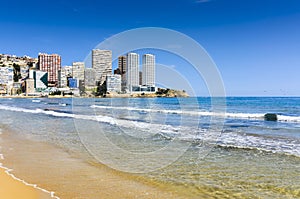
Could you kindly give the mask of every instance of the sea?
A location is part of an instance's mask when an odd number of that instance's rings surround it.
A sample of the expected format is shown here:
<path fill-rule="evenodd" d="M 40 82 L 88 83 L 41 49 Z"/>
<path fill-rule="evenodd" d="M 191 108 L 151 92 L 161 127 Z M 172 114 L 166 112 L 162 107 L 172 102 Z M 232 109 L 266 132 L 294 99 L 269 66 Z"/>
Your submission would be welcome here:
<path fill-rule="evenodd" d="M 65 149 L 88 161 L 92 160 L 118 171 L 128 173 L 170 188 L 178 193 L 184 194 L 186 198 L 202 198 L 206 196 L 216 198 L 300 198 L 300 97 L 228 97 L 224 98 L 202 97 L 191 97 L 187 98 L 16 98 L 0 98 L 0 128 L 5 128 L 25 138 L 49 143 Z M 277 121 L 266 121 L 264 117 L 265 113 L 272 113 L 277 115 Z"/>

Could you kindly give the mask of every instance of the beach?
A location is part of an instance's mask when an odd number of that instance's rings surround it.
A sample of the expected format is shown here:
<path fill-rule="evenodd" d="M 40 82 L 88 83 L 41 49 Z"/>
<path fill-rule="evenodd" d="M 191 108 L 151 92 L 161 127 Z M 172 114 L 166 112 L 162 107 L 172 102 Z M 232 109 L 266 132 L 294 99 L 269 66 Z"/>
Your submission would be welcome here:
<path fill-rule="evenodd" d="M 36 142 L 12 135 L 5 131 L 1 136 L 1 142 L 2 150 L 5 156 L 1 163 L 9 168 L 13 169 L 13 174 L 19 178 L 43 188 L 44 189 L 53 191 L 53 197 L 66 198 L 106 198 L 110 199 L 123 197 L 122 198 L 183 198 L 177 194 L 144 182 L 137 177 L 126 175 L 103 166 L 92 162 L 87 162 L 71 155 L 65 151 L 52 145 L 45 143 Z M 51 198 L 49 193 L 43 193 L 43 197 L 40 190 L 27 186 L 7 175 L 1 169 L 1 182 L 6 185 L 0 189 L 1 198 L 8 196 L 7 199 L 18 198 Z"/>
<path fill-rule="evenodd" d="M 0 195 L 2 199 L 11 199 L 15 198 L 32 199 L 45 199 L 50 198 L 52 197 L 48 194 L 43 192 L 31 186 L 27 185 L 20 181 L 7 174 L 7 170 L 1 167 L 0 172 L 0 180 L 1 178 L 0 185 Z"/>
<path fill-rule="evenodd" d="M 293 108 L 299 106 L 299 98 L 228 98 L 226 118 L 222 132 L 218 136 L 216 141 L 212 140 L 203 145 L 204 138 L 213 135 L 209 125 L 213 112 L 208 112 L 211 106 L 209 98 L 196 98 L 124 99 L 42 99 L 2 99 L 0 106 L 1 123 L 0 152 L 4 156 L 0 161 L 4 167 L 12 169 L 11 173 L 18 178 L 39 188 L 33 190 L 50 196 L 64 198 L 184 198 L 300 198 L 299 176 L 300 155 L 299 113 Z M 279 114 L 277 122 L 264 121 L 264 112 L 279 112 L 279 110 L 287 110 Z M 152 151 L 165 148 L 171 144 L 172 148 L 164 154 L 161 149 L 149 163 L 147 156 Z M 178 146 L 183 143 L 189 147 L 182 154 L 178 154 Z M 110 146 L 116 146 L 130 152 L 125 155 Z M 201 102 L 201 108 L 197 107 L 196 101 Z M 161 164 L 160 168 L 153 169 L 152 167 Z M 248 106 L 243 106 L 246 101 Z M 33 187 L 22 185 L 28 188 Z"/>

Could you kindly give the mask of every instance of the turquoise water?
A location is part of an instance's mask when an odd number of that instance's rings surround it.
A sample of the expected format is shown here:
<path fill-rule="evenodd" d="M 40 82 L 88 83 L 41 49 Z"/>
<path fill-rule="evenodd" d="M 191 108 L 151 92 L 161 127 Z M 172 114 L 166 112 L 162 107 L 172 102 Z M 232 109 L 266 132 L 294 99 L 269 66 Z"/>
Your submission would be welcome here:
<path fill-rule="evenodd" d="M 224 108 L 223 99 L 217 97 L 212 104 L 211 98 L 148 98 L 90 99 L 77 98 L 71 99 L 0 99 L 0 106 L 1 126 L 9 128 L 30 139 L 36 139 L 56 144 L 74 152 L 83 154 L 87 152 L 96 160 L 108 166 L 125 172 L 134 173 L 174 186 L 177 190 L 188 193 L 191 198 L 203 195 L 221 198 L 227 197 L 248 198 L 300 198 L 300 98 L 276 97 L 229 97 L 224 99 L 226 103 Z M 264 121 L 264 113 L 276 113 L 278 117 L 278 122 Z M 226 113 L 217 112 L 226 107 Z"/>

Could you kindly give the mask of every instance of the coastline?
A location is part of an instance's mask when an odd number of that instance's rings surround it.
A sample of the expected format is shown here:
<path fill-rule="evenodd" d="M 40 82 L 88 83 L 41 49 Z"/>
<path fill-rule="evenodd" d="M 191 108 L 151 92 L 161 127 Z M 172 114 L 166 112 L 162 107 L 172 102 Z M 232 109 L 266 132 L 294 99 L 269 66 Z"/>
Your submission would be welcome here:
<path fill-rule="evenodd" d="M 50 193 L 48 193 L 45 191 L 40 190 L 36 187 L 33 186 L 35 185 L 30 185 L 27 183 L 17 178 L 12 174 L 9 171 L 9 169 L 4 167 L 0 165 L 0 195 L 2 199 L 22 198 L 23 199 L 44 199 L 53 198 Z"/>
<path fill-rule="evenodd" d="M 14 134 L 10 132 L 3 132 L 1 136 L 1 149 L 5 157 L 1 162 L 5 167 L 13 169 L 13 175 L 25 181 L 47 190 L 51 190 L 51 193 L 60 198 L 106 198 L 111 199 L 116 198 L 143 198 L 147 199 L 160 198 L 185 198 L 172 191 L 160 186 L 146 182 L 139 177 L 129 174 L 119 172 L 109 168 L 96 162 L 88 162 L 78 157 L 75 157 L 63 149 L 48 143 L 40 142 L 26 139 Z M 19 192 L 21 188 L 13 186 L 14 192 Z M 29 186 L 24 185 L 25 187 L 39 192 L 39 190 Z M 46 198 L 38 195 L 38 198 Z M 9 175 L 6 176 L 10 178 L 14 181 Z M 0 192 L 1 197 L 2 199 L 2 192 Z M 22 183 L 17 181 L 15 183 Z M 29 198 L 35 198 L 30 196 Z"/>

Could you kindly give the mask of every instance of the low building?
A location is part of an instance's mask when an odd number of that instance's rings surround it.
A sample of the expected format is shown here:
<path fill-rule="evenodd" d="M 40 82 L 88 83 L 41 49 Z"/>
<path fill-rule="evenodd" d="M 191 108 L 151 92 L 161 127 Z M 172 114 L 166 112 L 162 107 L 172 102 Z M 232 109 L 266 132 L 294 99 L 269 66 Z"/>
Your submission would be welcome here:
<path fill-rule="evenodd" d="M 106 78 L 106 84 L 107 92 L 113 92 L 120 93 L 121 91 L 121 75 L 117 74 L 113 74 L 115 75 L 107 75 Z"/>
<path fill-rule="evenodd" d="M 26 94 L 27 96 L 31 95 L 35 95 L 36 91 L 35 93 L 35 80 L 33 79 L 26 79 L 25 83 L 26 81 Z"/>
<path fill-rule="evenodd" d="M 70 88 L 78 88 L 77 81 L 77 79 L 72 78 L 68 78 L 68 84 Z"/>
<path fill-rule="evenodd" d="M 96 71 L 94 69 L 90 68 L 85 68 L 84 76 L 85 86 L 88 87 L 92 87 L 96 86 Z"/>
<path fill-rule="evenodd" d="M 66 88 L 67 86 L 67 78 L 66 71 L 63 69 L 62 69 L 58 71 L 58 80 L 59 78 L 58 83 L 59 81 L 58 87 L 61 88 Z"/>
<path fill-rule="evenodd" d="M 0 67 L 0 85 L 12 85 L 13 83 L 13 76 L 14 78 L 13 68 L 11 67 Z"/>

